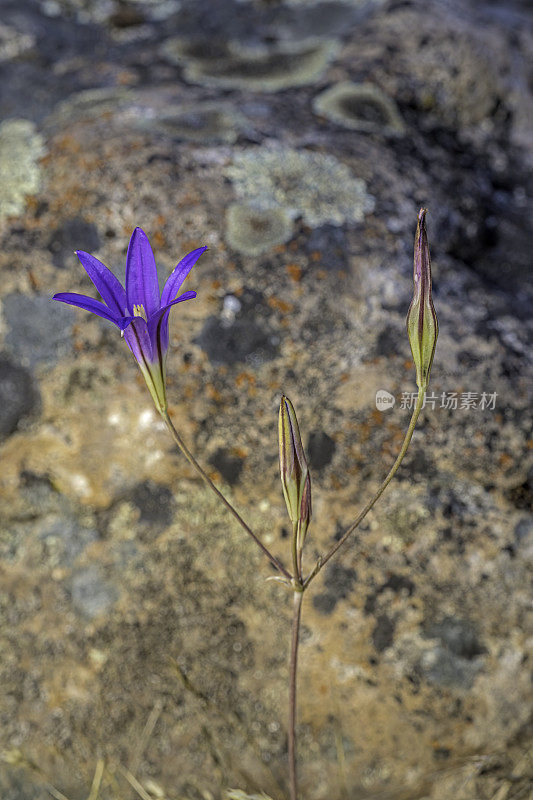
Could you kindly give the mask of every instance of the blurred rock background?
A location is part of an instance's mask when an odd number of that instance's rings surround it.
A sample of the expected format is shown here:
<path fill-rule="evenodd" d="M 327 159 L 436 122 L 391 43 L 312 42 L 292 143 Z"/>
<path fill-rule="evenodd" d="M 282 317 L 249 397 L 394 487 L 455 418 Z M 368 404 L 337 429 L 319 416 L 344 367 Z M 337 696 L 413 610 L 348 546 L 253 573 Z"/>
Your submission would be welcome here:
<path fill-rule="evenodd" d="M 288 529 L 277 469 L 277 406 L 283 391 L 297 408 L 313 471 L 314 520 L 308 541 L 308 565 L 332 543 L 385 474 L 401 442 L 410 415 L 399 400 L 415 386 L 404 321 L 412 290 L 412 251 L 417 209 L 427 205 L 440 333 L 432 379 L 436 408 L 426 408 L 401 473 L 349 545 L 306 595 L 301 665 L 300 752 L 302 797 L 306 800 L 520 800 L 531 796 L 529 572 L 533 550 L 531 431 L 531 255 L 529 183 L 531 174 L 531 19 L 525 2 L 462 0 L 269 0 L 1 0 L 0 7 L 0 529 L 0 795 L 3 800 L 58 798 L 217 800 L 231 787 L 286 797 L 286 701 L 289 600 L 259 552 L 205 490 L 170 443 L 128 350 L 110 324 L 49 301 L 55 291 L 91 291 L 74 249 L 88 249 L 123 277 L 128 236 L 140 224 L 150 237 L 163 279 L 185 252 L 205 243 L 210 248 L 186 281 L 199 298 L 172 311 L 169 371 L 171 411 L 186 441 L 275 553 L 288 560 Z M 443 409 L 441 395 L 471 393 L 475 408 Z M 378 412 L 373 399 L 380 388 L 396 396 L 395 407 Z M 495 408 L 482 408 L 482 394 L 496 394 Z"/>

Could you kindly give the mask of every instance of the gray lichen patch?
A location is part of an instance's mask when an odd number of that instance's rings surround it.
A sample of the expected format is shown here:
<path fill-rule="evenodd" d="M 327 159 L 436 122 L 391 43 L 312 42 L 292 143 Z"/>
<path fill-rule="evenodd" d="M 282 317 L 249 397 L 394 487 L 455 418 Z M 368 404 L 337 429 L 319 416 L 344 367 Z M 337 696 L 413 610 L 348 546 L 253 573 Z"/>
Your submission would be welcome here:
<path fill-rule="evenodd" d="M 35 43 L 35 36 L 27 33 L 20 32 L 16 28 L 0 23 L 0 62 L 7 61 L 17 57 L 31 49 Z"/>
<path fill-rule="evenodd" d="M 95 118 L 106 112 L 114 113 L 135 102 L 137 96 L 134 90 L 124 87 L 107 87 L 103 88 L 86 90 L 76 93 L 57 105 L 47 122 L 58 123 L 80 118 Z"/>
<path fill-rule="evenodd" d="M 276 245 L 286 243 L 291 237 L 293 229 L 293 221 L 291 215 L 283 208 L 275 208 L 263 209 L 247 204 L 232 204 L 228 209 L 226 216 L 226 225 L 225 238 L 231 248 L 246 255 L 255 256 L 266 252 Z"/>
<path fill-rule="evenodd" d="M 168 39 L 161 45 L 160 49 L 161 55 L 165 57 L 170 61 L 176 64 L 182 64 L 191 61 L 198 61 L 202 62 L 207 61 L 218 62 L 222 59 L 229 59 L 233 53 L 229 42 L 220 40 L 220 41 L 201 39 L 192 39 L 176 36 Z"/>
<path fill-rule="evenodd" d="M 97 566 L 91 565 L 80 570 L 72 576 L 70 589 L 72 604 L 76 612 L 82 616 L 92 619 L 98 615 L 103 614 L 111 608 L 117 599 L 118 593 L 115 587 L 103 577 L 100 570 Z"/>
<path fill-rule="evenodd" d="M 0 219 L 8 216 L 21 214 L 24 210 L 27 196 L 35 193 L 39 190 L 41 171 L 38 160 L 44 153 L 44 143 L 34 124 L 28 120 L 22 119 L 10 119 L 0 124 L 0 182 L 2 189 L 0 193 Z"/>
<path fill-rule="evenodd" d="M 149 113 L 139 115 L 137 110 L 135 126 L 141 129 L 150 130 L 175 138 L 200 144 L 216 144 L 220 143 L 233 144 L 237 139 L 241 131 L 245 129 L 248 124 L 246 119 L 236 110 L 216 101 L 186 105 L 171 105 L 154 112 L 151 108 Z"/>
<path fill-rule="evenodd" d="M 371 132 L 404 133 L 404 125 L 396 105 L 380 88 L 372 84 L 359 84 L 347 81 L 335 85 L 318 95 L 313 102 L 313 109 L 315 113 L 349 129 Z"/>
<path fill-rule="evenodd" d="M 226 170 L 226 175 L 232 181 L 236 194 L 241 200 L 250 202 L 263 209 L 282 208 L 292 218 L 300 217 L 313 228 L 328 222 L 339 226 L 345 222 L 360 222 L 365 214 L 373 210 L 375 200 L 367 193 L 365 181 L 355 177 L 349 167 L 328 154 L 300 150 L 282 146 L 269 148 L 255 148 L 235 152 L 232 163 Z"/>
<path fill-rule="evenodd" d="M 185 64 L 184 77 L 190 82 L 208 86 L 269 92 L 275 92 L 294 87 L 312 84 L 319 80 L 339 50 L 339 43 L 332 39 L 309 39 L 300 41 L 285 42 L 274 45 L 244 48 L 230 43 L 228 47 L 224 47 L 220 57 L 214 58 L 212 48 L 207 48 L 208 52 L 184 46 L 181 40 L 170 40 L 166 43 L 164 52 L 171 60 Z"/>
<path fill-rule="evenodd" d="M 433 47 L 424 49 L 415 56 L 410 50 L 407 57 L 408 67 L 412 68 L 413 82 L 417 87 L 418 100 L 424 110 L 434 113 L 448 124 L 466 126 L 479 124 L 493 115 L 500 100 L 502 91 L 499 85 L 499 77 L 490 60 L 490 56 L 482 50 L 480 46 L 464 36 L 444 36 Z"/>

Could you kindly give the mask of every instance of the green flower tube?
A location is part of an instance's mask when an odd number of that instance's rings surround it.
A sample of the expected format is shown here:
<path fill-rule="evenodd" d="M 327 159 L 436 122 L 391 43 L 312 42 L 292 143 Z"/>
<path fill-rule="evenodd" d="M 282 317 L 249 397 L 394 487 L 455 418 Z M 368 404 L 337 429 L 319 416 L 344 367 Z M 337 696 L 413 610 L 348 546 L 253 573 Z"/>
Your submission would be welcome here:
<path fill-rule="evenodd" d="M 298 547 L 302 547 L 311 516 L 311 485 L 309 471 L 301 439 L 297 418 L 291 401 L 286 397 L 282 395 L 279 416 L 279 450 L 280 472 L 283 491 L 288 513 L 293 525 L 298 527 Z"/>
<path fill-rule="evenodd" d="M 414 250 L 414 293 L 406 319 L 407 331 L 415 367 L 417 384 L 420 390 L 426 390 L 429 383 L 429 377 L 434 355 L 438 333 L 438 323 L 432 299 L 431 284 L 431 263 L 425 221 L 427 209 L 421 209 L 418 215 L 418 220 Z"/>

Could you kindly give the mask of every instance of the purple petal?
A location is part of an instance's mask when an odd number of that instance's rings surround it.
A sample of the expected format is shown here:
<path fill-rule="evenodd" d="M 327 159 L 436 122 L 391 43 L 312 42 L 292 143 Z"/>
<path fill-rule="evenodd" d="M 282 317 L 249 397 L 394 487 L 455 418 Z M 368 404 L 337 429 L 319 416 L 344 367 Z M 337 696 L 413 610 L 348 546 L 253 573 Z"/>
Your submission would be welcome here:
<path fill-rule="evenodd" d="M 113 273 L 100 261 L 90 254 L 83 251 L 75 251 L 78 258 L 104 301 L 111 310 L 122 316 L 126 313 L 126 294 L 124 289 Z"/>
<path fill-rule="evenodd" d="M 191 252 L 180 261 L 168 278 L 163 289 L 161 297 L 161 304 L 165 305 L 175 298 L 183 282 L 198 259 L 207 249 L 207 247 L 201 247 Z"/>
<path fill-rule="evenodd" d="M 160 294 L 155 259 L 147 235 L 137 226 L 132 235 L 129 243 L 126 261 L 126 290 L 128 305 L 130 313 L 134 314 L 134 306 L 142 305 L 148 319 L 160 306 Z"/>
<path fill-rule="evenodd" d="M 161 358 L 168 348 L 168 317 L 170 308 L 177 303 L 191 299 L 196 298 L 196 292 L 189 291 L 182 294 L 180 297 L 165 305 L 149 318 L 147 325 L 148 331 L 152 345 L 153 353 Z"/>
<path fill-rule="evenodd" d="M 146 321 L 140 317 L 135 317 L 124 331 L 124 338 L 128 346 L 136 359 L 140 365 L 153 363 L 154 357 L 151 343 Z"/>
<path fill-rule="evenodd" d="M 53 296 L 53 299 L 81 308 L 110 321 L 120 328 L 123 328 L 123 317 L 110 311 L 106 305 L 90 297 L 74 293 L 58 293 Z"/>

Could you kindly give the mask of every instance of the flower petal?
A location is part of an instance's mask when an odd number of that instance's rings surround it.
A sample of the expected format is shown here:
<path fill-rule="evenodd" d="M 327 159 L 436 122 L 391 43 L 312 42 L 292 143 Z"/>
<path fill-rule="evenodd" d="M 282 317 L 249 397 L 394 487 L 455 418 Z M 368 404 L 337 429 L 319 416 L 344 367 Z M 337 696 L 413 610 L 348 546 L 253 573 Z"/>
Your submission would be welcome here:
<path fill-rule="evenodd" d="M 202 247 L 192 251 L 183 258 L 174 269 L 168 278 L 163 289 L 161 297 L 161 304 L 165 305 L 175 298 L 183 282 L 198 259 L 208 248 Z"/>
<path fill-rule="evenodd" d="M 124 329 L 124 338 L 127 344 L 134 356 L 141 366 L 151 365 L 154 361 L 154 356 L 146 321 L 139 317 L 135 317 L 128 326 Z"/>
<path fill-rule="evenodd" d="M 90 254 L 83 251 L 76 251 L 77 256 L 104 301 L 111 310 L 122 316 L 127 312 L 126 292 L 114 274 L 100 261 Z"/>
<path fill-rule="evenodd" d="M 149 318 L 147 325 L 148 331 L 152 345 L 153 353 L 161 359 L 168 348 L 168 317 L 170 308 L 177 303 L 191 299 L 196 298 L 196 292 L 189 291 L 184 293 L 178 298 L 167 304 L 161 308 Z"/>
<path fill-rule="evenodd" d="M 126 290 L 129 312 L 134 314 L 134 306 L 143 306 L 147 319 L 160 307 L 160 294 L 155 259 L 148 238 L 142 229 L 137 226 L 132 235 L 129 243 L 126 261 Z"/>
<path fill-rule="evenodd" d="M 81 308 L 110 321 L 122 329 L 124 317 L 118 315 L 113 312 L 103 303 L 90 297 L 74 293 L 58 293 L 53 296 L 53 299 Z"/>

